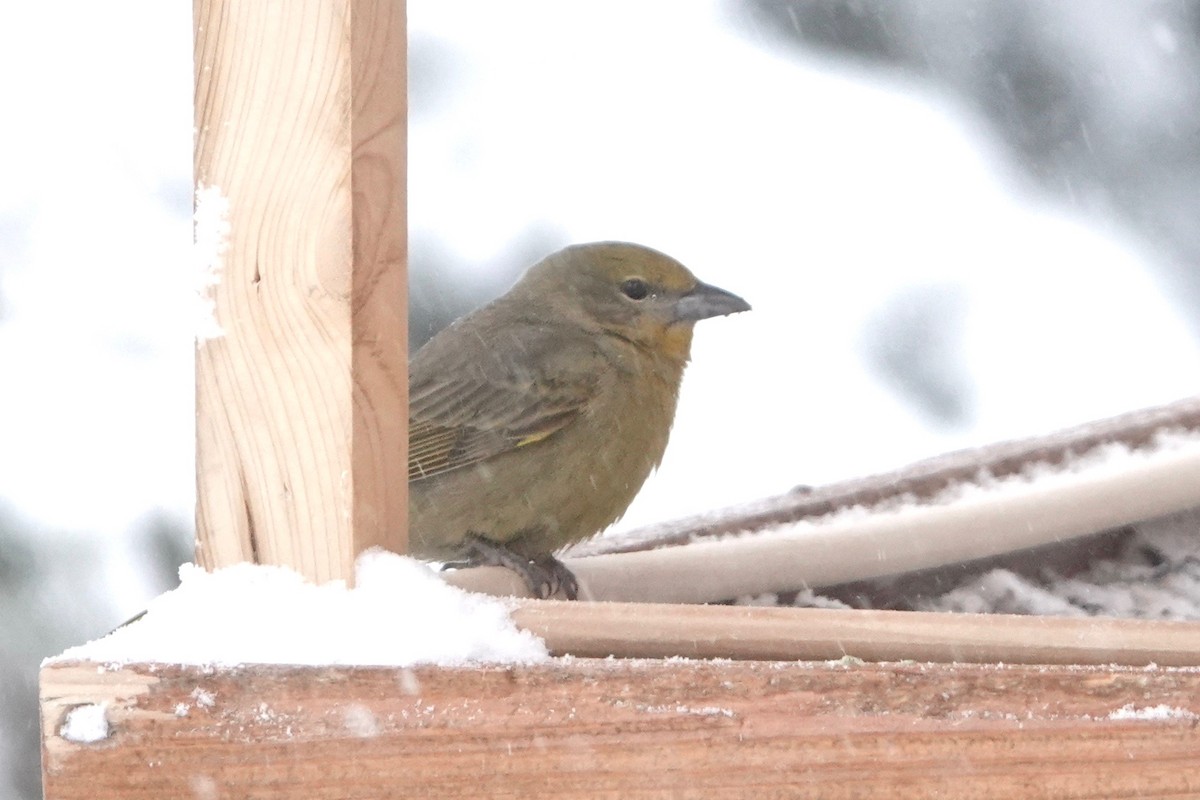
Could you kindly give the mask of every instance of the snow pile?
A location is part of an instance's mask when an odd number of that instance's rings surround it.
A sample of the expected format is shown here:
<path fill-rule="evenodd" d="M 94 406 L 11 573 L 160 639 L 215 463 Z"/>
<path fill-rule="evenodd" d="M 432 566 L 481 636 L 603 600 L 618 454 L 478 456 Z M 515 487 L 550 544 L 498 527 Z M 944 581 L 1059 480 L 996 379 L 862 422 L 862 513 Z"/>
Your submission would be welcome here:
<path fill-rule="evenodd" d="M 154 599 L 142 618 L 98 640 L 69 649 L 52 661 L 75 659 L 110 663 L 153 662 L 203 665 L 253 663 L 410 666 L 415 664 L 528 663 L 548 658 L 543 641 L 513 625 L 503 602 L 449 587 L 424 564 L 380 550 L 363 553 L 356 564 L 357 587 L 349 589 L 340 581 L 318 586 L 282 567 L 242 564 L 210 573 L 189 563 L 180 569 L 181 587 Z"/>
<path fill-rule="evenodd" d="M 1078 616 L 1113 616 L 1126 618 L 1200 620 L 1200 508 L 1131 526 L 1128 539 L 1113 557 L 1085 561 L 1080 570 L 1069 575 L 1048 567 L 1012 570 L 999 567 L 970 578 L 948 593 L 920 604 L 922 610 Z"/>

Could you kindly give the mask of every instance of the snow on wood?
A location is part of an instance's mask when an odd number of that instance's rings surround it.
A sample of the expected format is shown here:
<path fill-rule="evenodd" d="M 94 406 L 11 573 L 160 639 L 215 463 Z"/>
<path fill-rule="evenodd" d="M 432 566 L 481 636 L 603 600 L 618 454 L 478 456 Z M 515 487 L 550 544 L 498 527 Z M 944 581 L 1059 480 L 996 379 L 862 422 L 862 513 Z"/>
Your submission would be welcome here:
<path fill-rule="evenodd" d="M 691 542 L 703 538 L 771 529 L 796 521 L 819 519 L 846 509 L 885 509 L 913 503 L 927 504 L 954 499 L 959 487 L 987 487 L 1009 478 L 1023 479 L 1056 468 L 1067 472 L 1096 462 L 1078 458 L 1105 445 L 1123 445 L 1132 453 L 1154 448 L 1156 438 L 1166 434 L 1187 439 L 1200 433 L 1200 397 L 1190 397 L 1165 406 L 1143 409 L 1035 437 L 942 454 L 892 471 L 775 497 L 647 527 L 618 536 L 603 536 L 572 550 L 578 556 L 629 551 Z M 1146 518 L 1161 516 L 1179 509 L 1165 505 Z M 870 446 L 867 442 L 846 446 Z"/>
<path fill-rule="evenodd" d="M 196 267 L 196 287 L 199 306 L 195 334 L 198 348 L 209 340 L 223 336 L 224 332 L 216 318 L 216 305 L 212 290 L 220 283 L 224 268 L 224 258 L 229 246 L 229 203 L 218 187 L 199 185 L 195 191 L 194 214 L 194 233 L 195 241 L 193 253 Z"/>
<path fill-rule="evenodd" d="M 109 729 L 107 718 L 107 705 L 103 703 L 93 703 L 75 706 L 69 710 L 59 731 L 59 735 L 66 741 L 83 744 L 90 744 L 98 742 L 108 737 Z"/>
<path fill-rule="evenodd" d="M 46 663 L 88 661 L 108 668 L 131 663 L 188 664 L 201 666 L 254 664 L 377 665 L 532 663 L 546 660 L 547 654 L 593 657 L 671 657 L 822 660 L 849 657 L 873 661 L 901 661 L 1051 664 L 1200 665 L 1200 626 L 1168 621 L 1074 619 L 905 612 L 538 601 L 510 603 L 449 587 L 423 564 L 382 551 L 369 551 L 360 558 L 355 589 L 336 582 L 318 586 L 283 568 L 246 564 L 211 572 L 185 565 L 181 587 L 156 599 L 141 618 L 96 641 L 70 649 Z M 192 698 L 203 707 L 204 695 Z"/>
<path fill-rule="evenodd" d="M 415 664 L 530 663 L 546 659 L 545 645 L 529 633 L 518 630 L 509 618 L 509 608 L 500 601 L 447 586 L 423 564 L 378 549 L 359 556 L 356 587 L 350 590 L 340 581 L 315 586 L 293 571 L 279 567 L 245 564 L 209 572 L 188 564 L 181 569 L 182 586 L 155 599 L 144 616 L 101 639 L 71 649 L 50 661 L 85 660 L 105 664 L 145 662 L 201 665 L 259 663 L 334 665 L 338 664 L 407 666 Z"/>

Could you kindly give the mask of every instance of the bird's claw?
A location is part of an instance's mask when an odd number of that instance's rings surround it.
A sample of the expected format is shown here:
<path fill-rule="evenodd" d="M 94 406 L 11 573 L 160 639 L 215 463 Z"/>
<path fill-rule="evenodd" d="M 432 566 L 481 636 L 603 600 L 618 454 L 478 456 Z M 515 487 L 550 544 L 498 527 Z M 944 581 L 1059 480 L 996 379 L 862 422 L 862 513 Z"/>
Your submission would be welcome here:
<path fill-rule="evenodd" d="M 560 593 L 570 601 L 578 598 L 578 582 L 573 573 L 559 560 L 549 554 L 532 558 L 519 554 L 500 544 L 473 534 L 467 537 L 462 561 L 451 563 L 447 567 L 499 566 L 505 567 L 517 573 L 535 597 L 545 599 Z"/>
<path fill-rule="evenodd" d="M 538 574 L 538 583 L 536 589 L 532 584 L 528 575 L 523 576 L 533 592 L 540 598 L 544 599 L 555 595 L 561 592 L 568 600 L 576 600 L 578 596 L 578 582 L 573 573 L 559 560 L 550 555 L 546 555 L 537 559 L 528 561 L 527 564 L 531 572 Z"/>

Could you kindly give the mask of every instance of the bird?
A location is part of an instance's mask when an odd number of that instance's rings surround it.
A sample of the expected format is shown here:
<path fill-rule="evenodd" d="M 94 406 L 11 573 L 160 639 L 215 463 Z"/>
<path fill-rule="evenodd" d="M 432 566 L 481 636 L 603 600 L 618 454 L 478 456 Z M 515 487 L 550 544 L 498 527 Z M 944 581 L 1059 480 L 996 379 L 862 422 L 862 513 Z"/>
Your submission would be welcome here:
<path fill-rule="evenodd" d="M 569 245 L 529 267 L 508 292 L 443 328 L 411 357 L 409 369 L 409 554 L 455 566 L 499 565 L 515 570 L 535 597 L 578 597 L 578 581 L 554 553 L 600 532 L 621 517 L 665 452 L 696 321 L 751 310 L 740 296 L 700 281 L 678 261 L 645 245 L 608 241 Z"/>

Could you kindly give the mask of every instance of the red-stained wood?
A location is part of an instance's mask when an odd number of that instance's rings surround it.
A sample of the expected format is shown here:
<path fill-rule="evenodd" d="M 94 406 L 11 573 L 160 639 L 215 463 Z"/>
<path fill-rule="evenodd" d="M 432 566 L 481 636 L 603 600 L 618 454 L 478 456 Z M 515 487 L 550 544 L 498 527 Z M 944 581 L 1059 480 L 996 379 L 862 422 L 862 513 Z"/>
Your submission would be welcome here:
<path fill-rule="evenodd" d="M 89 663 L 59 663 L 42 669 L 46 793 L 51 798 L 253 797 L 257 798 L 502 797 L 882 797 L 1033 798 L 1200 797 L 1200 670 L 1173 668 L 687 661 L 565 659 L 538 666 L 409 669 L 257 666 L 227 668 L 133 665 L 111 670 Z M 57 735 L 67 709 L 85 703 L 106 703 L 111 736 L 95 744 L 69 743 Z"/>

